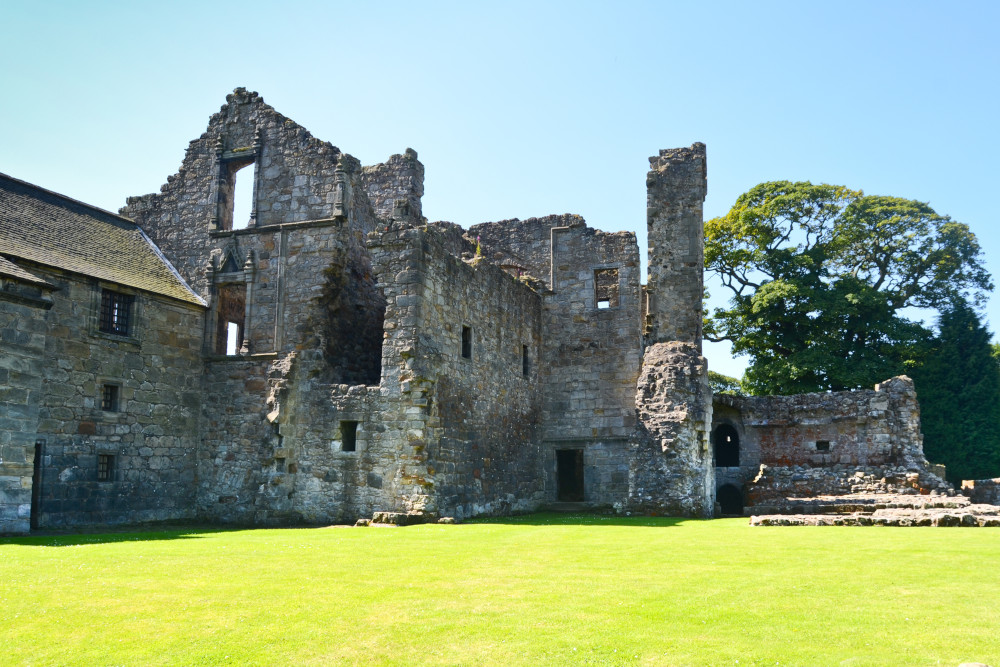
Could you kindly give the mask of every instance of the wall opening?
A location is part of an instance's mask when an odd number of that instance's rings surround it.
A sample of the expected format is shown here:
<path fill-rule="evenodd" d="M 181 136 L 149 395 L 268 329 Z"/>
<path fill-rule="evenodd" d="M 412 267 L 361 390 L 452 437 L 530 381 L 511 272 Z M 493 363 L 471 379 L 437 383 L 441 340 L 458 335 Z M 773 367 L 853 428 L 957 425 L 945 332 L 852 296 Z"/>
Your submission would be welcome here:
<path fill-rule="evenodd" d="M 557 476 L 557 497 L 560 502 L 582 502 L 585 496 L 584 491 L 584 462 L 582 449 L 556 450 Z"/>
<path fill-rule="evenodd" d="M 244 331 L 246 300 L 246 286 L 244 283 L 225 284 L 218 286 L 218 297 L 215 353 L 222 355 L 236 355 L 243 346 L 245 332 Z"/>
<path fill-rule="evenodd" d="M 618 269 L 614 268 L 608 269 L 596 269 L 594 273 L 595 295 L 596 307 L 602 309 L 619 307 L 619 280 Z"/>
<path fill-rule="evenodd" d="M 386 299 L 374 275 L 368 259 L 362 256 L 346 261 L 336 257 L 324 271 L 324 286 L 317 300 L 319 327 L 323 341 L 324 357 L 330 370 L 330 382 L 337 384 L 377 386 L 381 380 L 383 345 L 385 338 Z"/>
<path fill-rule="evenodd" d="M 357 437 L 358 421 L 340 421 L 342 447 L 341 445 L 341 451 L 348 452 L 352 452 L 356 451 L 357 445 Z"/>
<path fill-rule="evenodd" d="M 531 368 L 528 346 L 526 345 L 522 345 L 522 373 L 524 377 L 529 377 Z"/>
<path fill-rule="evenodd" d="M 255 163 L 253 158 L 239 160 L 235 159 L 223 163 L 221 178 L 219 186 L 219 202 L 218 217 L 220 230 L 230 230 L 247 228 L 255 212 L 254 201 L 254 168 L 246 169 L 246 167 L 252 167 Z"/>
<path fill-rule="evenodd" d="M 35 444 L 33 462 L 32 488 L 31 492 L 30 525 L 30 530 L 37 530 L 39 527 L 39 519 L 41 511 L 43 450 L 45 444 L 45 440 L 38 440 Z"/>
<path fill-rule="evenodd" d="M 738 467 L 740 464 L 740 455 L 739 436 L 737 430 L 732 426 L 728 424 L 719 424 L 713 433 L 712 441 L 713 441 L 715 456 L 715 465 L 718 467 Z"/>
<path fill-rule="evenodd" d="M 742 492 L 736 485 L 730 484 L 725 484 L 717 490 L 717 500 L 720 505 L 722 515 L 731 516 L 742 516 L 744 508 L 743 496 Z"/>
<path fill-rule="evenodd" d="M 107 383 L 102 385 L 101 392 L 101 410 L 108 412 L 119 412 L 120 385 Z"/>
<path fill-rule="evenodd" d="M 130 324 L 133 304 L 135 299 L 134 295 L 125 294 L 111 290 L 103 289 L 101 295 L 101 303 L 99 317 L 99 328 L 101 332 L 124 336 L 128 336 L 131 331 Z"/>
<path fill-rule="evenodd" d="M 462 349 L 461 353 L 463 358 L 467 358 L 471 359 L 472 355 L 472 332 L 471 327 L 463 326 L 462 329 Z"/>
<path fill-rule="evenodd" d="M 817 440 L 816 443 L 816 450 L 819 451 L 825 452 L 830 450 L 830 442 L 823 440 Z"/>
<path fill-rule="evenodd" d="M 101 482 L 109 482 L 114 480 L 114 472 L 115 456 L 111 454 L 98 454 L 97 461 L 97 480 Z"/>

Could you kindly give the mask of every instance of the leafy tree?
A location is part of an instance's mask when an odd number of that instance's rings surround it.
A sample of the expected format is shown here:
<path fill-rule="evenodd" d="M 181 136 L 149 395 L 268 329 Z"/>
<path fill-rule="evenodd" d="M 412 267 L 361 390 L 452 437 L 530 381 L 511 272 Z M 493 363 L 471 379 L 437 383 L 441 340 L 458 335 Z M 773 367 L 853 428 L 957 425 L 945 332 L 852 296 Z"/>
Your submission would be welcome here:
<path fill-rule="evenodd" d="M 938 324 L 938 332 L 923 363 L 915 369 L 913 376 L 921 406 L 921 424 L 924 437 L 924 450 L 928 459 L 946 465 L 948 479 L 956 484 L 963 479 L 980 479 L 1000 476 L 1000 367 L 990 343 L 991 336 L 972 307 L 960 300 L 941 313 Z"/>
<path fill-rule="evenodd" d="M 760 184 L 741 196 L 726 215 L 706 222 L 706 265 L 733 294 L 728 308 L 717 308 L 704 324 L 707 340 L 732 340 L 734 353 L 753 357 L 743 380 L 744 389 L 758 394 L 837 390 L 868 386 L 909 369 L 918 361 L 931 332 L 902 314 L 906 308 L 939 308 L 957 298 L 967 297 L 978 303 L 983 290 L 992 289 L 991 278 L 980 262 L 979 243 L 967 226 L 935 213 L 928 204 L 892 197 L 868 196 L 842 186 L 781 181 Z"/>
<path fill-rule="evenodd" d="M 720 394 L 741 395 L 745 394 L 739 379 L 709 370 L 708 375 L 709 383 L 713 393 L 717 395 Z"/>

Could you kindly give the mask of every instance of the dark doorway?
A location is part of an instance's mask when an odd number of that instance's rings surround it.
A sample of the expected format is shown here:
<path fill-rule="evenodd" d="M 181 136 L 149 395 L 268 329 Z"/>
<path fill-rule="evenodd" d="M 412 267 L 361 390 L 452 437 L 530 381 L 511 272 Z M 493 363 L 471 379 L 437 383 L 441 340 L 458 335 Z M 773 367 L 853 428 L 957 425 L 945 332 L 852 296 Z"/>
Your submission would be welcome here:
<path fill-rule="evenodd" d="M 721 511 L 722 515 L 730 515 L 743 516 L 743 498 L 741 490 L 736 486 L 732 484 L 726 484 L 717 490 L 717 500 L 721 507 Z"/>
<path fill-rule="evenodd" d="M 30 529 L 35 530 L 39 528 L 39 517 L 41 506 L 41 495 L 43 448 L 44 444 L 41 440 L 35 443 L 34 453 L 30 516 Z"/>
<path fill-rule="evenodd" d="M 557 464 L 557 496 L 559 501 L 566 502 L 582 502 L 584 498 L 584 472 L 583 449 L 568 449 L 566 450 L 556 450 Z"/>
<path fill-rule="evenodd" d="M 737 467 L 740 465 L 739 436 L 737 430 L 732 426 L 728 424 L 721 424 L 715 428 L 713 436 L 713 441 L 715 456 L 715 465 L 718 467 Z"/>

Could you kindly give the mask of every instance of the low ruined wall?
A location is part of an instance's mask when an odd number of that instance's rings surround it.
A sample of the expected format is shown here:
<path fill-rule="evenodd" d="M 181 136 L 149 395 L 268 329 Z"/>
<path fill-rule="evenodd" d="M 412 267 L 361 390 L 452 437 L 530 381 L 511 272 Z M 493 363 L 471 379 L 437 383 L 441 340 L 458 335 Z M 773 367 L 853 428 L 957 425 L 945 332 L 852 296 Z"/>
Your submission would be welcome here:
<path fill-rule="evenodd" d="M 1000 478 L 993 479 L 973 480 L 963 480 L 962 484 L 961 493 L 969 498 L 974 503 L 1000 505 Z"/>

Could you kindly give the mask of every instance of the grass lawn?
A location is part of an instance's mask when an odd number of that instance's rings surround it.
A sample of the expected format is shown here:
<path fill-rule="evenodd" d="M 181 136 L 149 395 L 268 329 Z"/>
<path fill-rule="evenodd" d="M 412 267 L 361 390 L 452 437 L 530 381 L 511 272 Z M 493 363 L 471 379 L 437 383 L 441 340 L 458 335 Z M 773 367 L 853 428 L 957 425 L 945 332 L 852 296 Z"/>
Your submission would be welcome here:
<path fill-rule="evenodd" d="M 966 660 L 1000 665 L 1000 529 L 817 527 L 749 527 L 745 519 L 693 520 L 536 515 L 493 522 L 389 528 L 336 528 L 221 531 L 200 530 L 0 539 L 0 665 L 315 664 L 346 663 L 429 664 L 955 665 Z"/>

